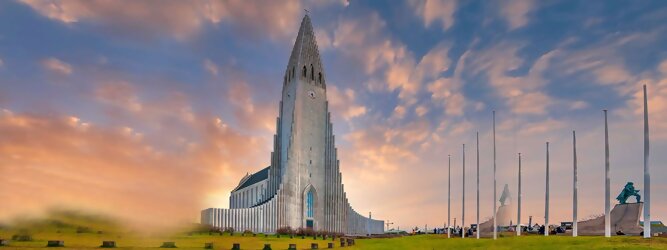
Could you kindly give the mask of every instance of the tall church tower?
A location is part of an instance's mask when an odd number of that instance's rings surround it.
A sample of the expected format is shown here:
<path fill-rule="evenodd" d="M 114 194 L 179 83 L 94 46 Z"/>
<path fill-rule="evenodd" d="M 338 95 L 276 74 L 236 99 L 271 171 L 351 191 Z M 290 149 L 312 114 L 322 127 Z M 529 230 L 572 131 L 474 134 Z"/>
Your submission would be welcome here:
<path fill-rule="evenodd" d="M 278 132 L 281 141 L 280 156 L 280 179 L 286 196 L 285 207 L 289 212 L 284 219 L 284 223 L 294 228 L 300 227 L 317 229 L 325 226 L 323 222 L 326 172 L 325 167 L 325 154 L 327 153 L 328 119 L 325 76 L 310 17 L 306 15 L 303 19 L 285 72 L 282 94 L 282 107 L 280 111 L 280 127 Z"/>
<path fill-rule="evenodd" d="M 218 227 L 231 227 L 238 231 L 247 229 L 258 232 L 275 232 L 278 228 L 288 227 L 295 229 L 302 228 L 353 235 L 378 234 L 383 232 L 384 222 L 364 217 L 352 209 L 344 191 L 330 115 L 326 95 L 326 84 L 325 75 L 310 17 L 306 14 L 303 19 L 284 74 L 282 94 L 276 126 L 277 131 L 274 137 L 274 146 L 269 167 L 242 179 L 238 187 L 233 190 L 229 209 L 210 208 L 202 211 L 202 223 Z"/>

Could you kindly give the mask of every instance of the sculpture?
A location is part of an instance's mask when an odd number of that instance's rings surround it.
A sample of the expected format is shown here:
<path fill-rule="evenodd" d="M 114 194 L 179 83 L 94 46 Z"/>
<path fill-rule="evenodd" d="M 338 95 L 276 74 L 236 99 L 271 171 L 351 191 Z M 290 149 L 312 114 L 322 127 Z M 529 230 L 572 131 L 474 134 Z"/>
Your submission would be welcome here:
<path fill-rule="evenodd" d="M 633 183 L 634 182 L 628 182 L 623 189 L 616 199 L 621 203 L 619 204 L 626 204 L 627 199 L 631 196 L 635 196 L 636 198 L 637 203 L 639 203 L 641 199 L 641 196 L 637 193 L 641 190 L 635 190 Z"/>
<path fill-rule="evenodd" d="M 507 199 L 511 198 L 508 186 L 509 185 L 505 184 L 503 191 L 499 200 L 501 202 L 501 206 L 504 206 Z"/>

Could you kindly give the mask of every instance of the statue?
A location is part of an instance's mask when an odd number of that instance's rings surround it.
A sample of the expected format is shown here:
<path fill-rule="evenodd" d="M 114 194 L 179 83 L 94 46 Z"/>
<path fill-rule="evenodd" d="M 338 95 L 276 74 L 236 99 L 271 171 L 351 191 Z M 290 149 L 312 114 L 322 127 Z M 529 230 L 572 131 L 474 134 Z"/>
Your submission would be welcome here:
<path fill-rule="evenodd" d="M 636 198 L 637 203 L 639 203 L 641 198 L 641 196 L 637 193 L 641 190 L 635 190 L 633 183 L 634 182 L 628 182 L 623 189 L 616 199 L 621 203 L 619 204 L 626 204 L 627 199 L 631 196 L 635 196 Z"/>
<path fill-rule="evenodd" d="M 509 198 L 511 198 L 507 183 L 506 185 L 505 183 L 503 191 L 499 200 L 501 202 L 501 206 L 503 206 L 505 205 L 505 201 Z"/>

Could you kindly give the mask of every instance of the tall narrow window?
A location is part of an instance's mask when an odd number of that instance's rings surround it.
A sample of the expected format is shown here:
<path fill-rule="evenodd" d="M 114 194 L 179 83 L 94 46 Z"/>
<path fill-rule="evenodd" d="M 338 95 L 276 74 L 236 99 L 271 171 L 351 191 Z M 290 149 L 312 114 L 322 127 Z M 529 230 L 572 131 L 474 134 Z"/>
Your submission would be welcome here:
<path fill-rule="evenodd" d="M 314 75 L 314 68 L 312 64 L 311 65 L 311 80 L 315 81 L 313 80 L 315 80 Z"/>
<path fill-rule="evenodd" d="M 306 66 L 303 66 L 303 76 L 304 78 L 307 77 L 307 70 Z"/>
<path fill-rule="evenodd" d="M 307 196 L 307 217 L 312 218 L 314 215 L 313 206 L 314 208 L 314 196 L 312 188 L 308 193 Z"/>
<path fill-rule="evenodd" d="M 318 74 L 319 79 L 318 77 L 319 83 L 322 83 L 322 75 L 320 71 Z"/>

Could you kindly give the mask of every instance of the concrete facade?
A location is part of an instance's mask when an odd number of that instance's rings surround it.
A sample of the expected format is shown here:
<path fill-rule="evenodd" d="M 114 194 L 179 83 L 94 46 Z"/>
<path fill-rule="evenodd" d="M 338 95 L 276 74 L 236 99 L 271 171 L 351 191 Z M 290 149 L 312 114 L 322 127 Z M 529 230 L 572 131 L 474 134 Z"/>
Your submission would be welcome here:
<path fill-rule="evenodd" d="M 249 185 L 243 185 L 253 176 L 243 178 L 230 197 L 230 209 L 210 208 L 202 211 L 201 222 L 218 228 L 232 227 L 237 231 L 250 230 L 257 232 L 273 233 L 277 229 L 282 227 L 301 228 L 311 228 L 317 231 L 335 232 L 350 235 L 383 234 L 384 222 L 365 217 L 353 210 L 347 199 L 340 170 L 326 94 L 326 79 L 310 18 L 307 14 L 303 19 L 284 75 L 282 95 L 277 122 L 277 132 L 274 136 L 274 150 L 271 154 L 271 163 L 265 180 L 253 182 Z M 259 196 L 254 192 L 262 192 Z"/>

